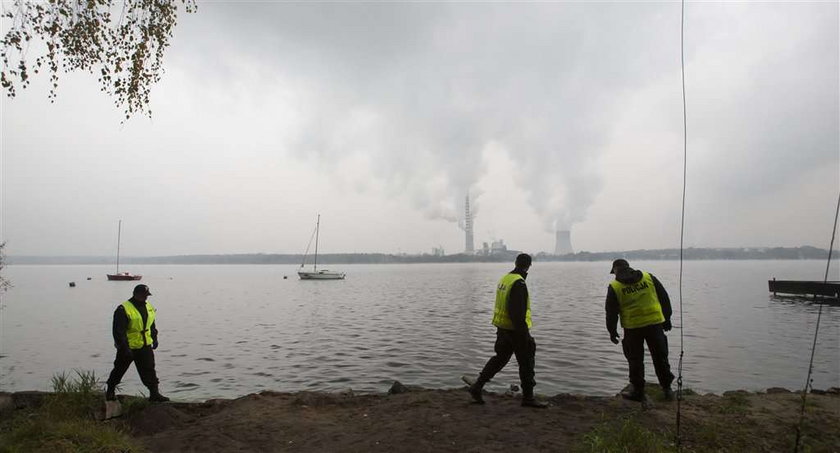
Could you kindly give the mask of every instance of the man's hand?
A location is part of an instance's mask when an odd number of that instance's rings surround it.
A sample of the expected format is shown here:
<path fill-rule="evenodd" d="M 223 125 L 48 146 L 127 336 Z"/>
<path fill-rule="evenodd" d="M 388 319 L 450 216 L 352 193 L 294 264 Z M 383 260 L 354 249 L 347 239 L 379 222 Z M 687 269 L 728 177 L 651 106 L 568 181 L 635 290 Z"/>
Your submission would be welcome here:
<path fill-rule="evenodd" d="M 672 330 L 672 324 L 670 320 L 666 320 L 663 324 L 663 330 L 667 332 L 668 331 Z"/>
<path fill-rule="evenodd" d="M 610 335 L 610 339 L 614 345 L 619 343 L 620 336 L 616 333 L 611 333 Z"/>
<path fill-rule="evenodd" d="M 154 350 L 157 349 L 158 345 L 159 345 L 157 341 L 154 341 L 152 345 L 152 349 Z"/>

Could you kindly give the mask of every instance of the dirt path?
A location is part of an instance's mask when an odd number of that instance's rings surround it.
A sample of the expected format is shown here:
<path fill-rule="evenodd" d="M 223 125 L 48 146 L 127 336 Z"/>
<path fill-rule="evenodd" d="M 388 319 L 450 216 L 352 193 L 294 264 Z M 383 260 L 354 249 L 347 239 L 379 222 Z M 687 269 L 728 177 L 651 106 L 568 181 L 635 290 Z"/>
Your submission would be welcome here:
<path fill-rule="evenodd" d="M 517 396 L 488 394 L 486 406 L 471 404 L 464 389 L 445 390 L 419 390 L 393 395 L 369 395 L 265 392 L 231 400 L 213 400 L 202 403 L 174 403 L 150 406 L 116 423 L 127 423 L 136 437 L 151 451 L 301 451 L 414 452 L 571 451 L 584 445 L 583 435 L 601 436 L 620 432 L 629 419 L 658 436 L 664 448 L 673 447 L 676 402 L 655 401 L 650 408 L 616 397 L 592 397 L 560 395 L 548 399 L 553 407 L 540 410 L 520 407 Z M 791 451 L 802 397 L 798 394 L 782 391 L 770 393 L 728 392 L 725 396 L 707 395 L 688 395 L 682 402 L 682 440 L 685 451 Z M 807 407 L 806 440 L 812 451 L 840 451 L 840 396 L 810 394 Z"/>

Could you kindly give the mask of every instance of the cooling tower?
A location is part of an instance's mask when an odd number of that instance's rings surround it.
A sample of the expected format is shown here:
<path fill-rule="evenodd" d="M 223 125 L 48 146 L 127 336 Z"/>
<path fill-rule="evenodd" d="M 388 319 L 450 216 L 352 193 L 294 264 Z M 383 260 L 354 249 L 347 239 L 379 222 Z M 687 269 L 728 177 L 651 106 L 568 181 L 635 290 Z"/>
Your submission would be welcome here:
<path fill-rule="evenodd" d="M 574 253 L 571 243 L 570 238 L 570 231 L 566 230 L 562 231 L 556 231 L 556 236 L 555 255 L 559 255 L 570 254 Z"/>

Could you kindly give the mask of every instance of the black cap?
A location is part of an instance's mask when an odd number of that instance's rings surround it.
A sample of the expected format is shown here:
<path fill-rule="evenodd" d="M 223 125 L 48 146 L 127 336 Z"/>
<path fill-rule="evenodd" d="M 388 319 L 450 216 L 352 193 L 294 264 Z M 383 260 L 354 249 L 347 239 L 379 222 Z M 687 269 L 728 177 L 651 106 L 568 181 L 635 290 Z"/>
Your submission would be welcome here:
<path fill-rule="evenodd" d="M 133 294 L 138 295 L 136 294 L 147 295 L 152 295 L 149 290 L 148 286 L 144 284 L 140 284 L 134 287 Z"/>
<path fill-rule="evenodd" d="M 610 274 L 615 274 L 616 269 L 618 268 L 629 267 L 629 264 L 627 260 L 623 259 L 617 259 L 613 261 L 611 269 Z"/>
<path fill-rule="evenodd" d="M 531 256 L 527 254 L 523 253 L 517 256 L 515 262 L 515 266 L 518 268 L 526 268 L 531 266 L 532 260 Z"/>

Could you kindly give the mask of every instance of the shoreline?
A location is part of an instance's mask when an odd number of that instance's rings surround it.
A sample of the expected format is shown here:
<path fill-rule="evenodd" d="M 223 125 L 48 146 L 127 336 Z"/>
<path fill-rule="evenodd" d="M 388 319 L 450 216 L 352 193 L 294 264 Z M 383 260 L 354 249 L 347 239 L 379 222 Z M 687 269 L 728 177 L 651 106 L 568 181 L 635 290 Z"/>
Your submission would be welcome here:
<path fill-rule="evenodd" d="M 793 247 L 688 247 L 680 255 L 680 249 L 644 249 L 594 252 L 584 251 L 569 254 L 557 255 L 545 252 L 533 252 L 534 262 L 608 262 L 618 257 L 638 261 L 679 261 L 681 256 L 688 261 L 709 261 L 724 260 L 739 261 L 760 260 L 826 260 L 829 255 L 829 250 L 811 246 Z M 515 250 L 506 250 L 498 253 L 486 254 L 473 254 L 457 253 L 445 255 L 437 255 L 420 252 L 410 254 L 381 252 L 341 253 L 319 254 L 319 263 L 333 265 L 356 264 L 435 264 L 458 263 L 510 263 L 519 251 Z M 239 264 L 292 265 L 297 266 L 303 261 L 303 255 L 297 254 L 252 252 L 248 253 L 216 253 L 175 255 L 131 256 L 122 258 L 121 263 L 135 265 L 226 265 Z M 89 256 L 69 255 L 65 256 L 7 255 L 6 265 L 113 265 L 113 256 Z M 834 249 L 832 255 L 838 255 Z"/>
<path fill-rule="evenodd" d="M 594 396 L 562 394 L 542 398 L 552 405 L 547 409 L 522 408 L 517 393 L 485 393 L 486 405 L 471 404 L 466 388 L 428 389 L 395 384 L 389 393 L 373 394 L 264 391 L 230 399 L 150 404 L 138 397 L 119 395 L 124 407 L 131 408 L 121 417 L 98 423 L 123 430 L 148 451 L 471 451 L 596 451 L 615 435 L 620 446 L 633 442 L 648 442 L 639 451 L 674 451 L 677 401 L 663 402 L 657 385 L 646 388 L 651 404 L 646 406 L 615 396 Z M 684 451 L 792 451 L 802 400 L 801 392 L 772 387 L 762 392 L 730 391 L 719 394 L 684 394 L 681 404 L 681 444 Z M 810 391 L 806 405 L 803 443 L 814 452 L 835 451 L 840 447 L 840 388 Z M 49 393 L 37 392 L 0 393 L 0 411 L 9 411 L 8 400 L 41 399 Z M 27 410 L 25 406 L 12 410 L 17 413 Z"/>
<path fill-rule="evenodd" d="M 331 395 L 345 397 L 385 397 L 402 393 L 463 391 L 467 390 L 467 385 L 456 387 L 426 387 L 414 385 L 405 385 L 395 380 L 390 389 L 386 391 L 362 391 L 350 389 L 333 391 L 313 390 L 297 390 L 291 391 L 267 389 L 232 397 L 215 397 L 192 399 L 180 399 L 174 394 L 166 392 L 164 387 L 162 392 L 171 398 L 170 404 L 181 404 L 185 405 L 204 404 L 212 402 L 235 401 L 245 397 L 264 393 L 292 395 L 301 394 L 314 394 Z M 17 408 L 31 407 L 38 404 L 43 397 L 57 393 L 52 391 L 34 390 L 22 390 L 10 391 L 0 390 L 0 413 L 4 413 L 17 404 Z M 771 387 L 761 390 L 751 390 L 745 389 L 727 390 L 720 392 L 697 392 L 689 388 L 683 389 L 684 396 L 708 396 L 723 397 L 733 394 L 791 394 L 802 395 L 802 389 L 793 390 L 783 387 Z M 629 385 L 612 395 L 573 393 L 563 392 L 552 395 L 547 395 L 537 392 L 538 398 L 554 399 L 571 397 L 583 399 L 608 399 L 616 397 L 629 388 Z M 821 395 L 840 396 L 840 387 L 830 387 L 826 389 L 810 389 L 808 395 Z M 518 390 L 510 390 L 501 392 L 484 389 L 484 394 L 509 397 L 521 396 L 517 385 L 511 385 Z M 658 385 L 650 383 L 646 388 L 646 393 L 657 399 L 662 395 Z M 144 398 L 137 395 L 118 393 L 119 399 Z M 672 388 L 676 395 L 676 387 Z"/>

